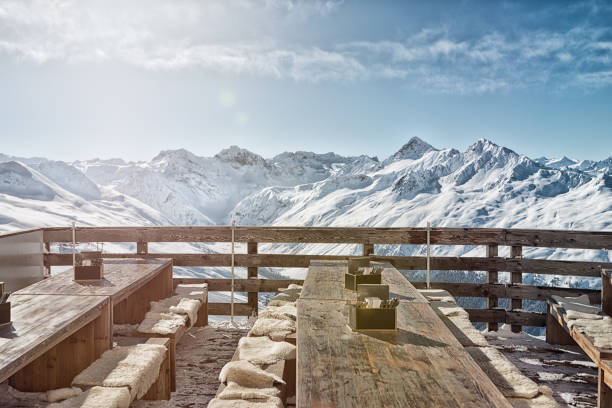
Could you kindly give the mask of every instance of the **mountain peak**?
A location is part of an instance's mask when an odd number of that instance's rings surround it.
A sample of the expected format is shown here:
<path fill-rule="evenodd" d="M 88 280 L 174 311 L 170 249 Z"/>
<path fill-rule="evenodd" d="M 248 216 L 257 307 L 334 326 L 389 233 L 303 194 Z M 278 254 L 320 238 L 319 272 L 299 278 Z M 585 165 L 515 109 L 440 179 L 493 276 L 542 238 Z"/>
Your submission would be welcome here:
<path fill-rule="evenodd" d="M 215 155 L 215 158 L 225 162 L 231 162 L 236 163 L 242 165 L 265 165 L 266 163 L 263 157 L 248 150 L 232 144 L 229 148 L 221 150 L 218 154 Z"/>
<path fill-rule="evenodd" d="M 436 151 L 439 149 L 436 149 L 428 143 L 417 137 L 412 137 L 409 141 L 400 148 L 396 153 L 386 160 L 386 162 L 393 162 L 393 161 L 409 159 L 414 160 L 421 158 L 426 152 L 431 151 Z"/>

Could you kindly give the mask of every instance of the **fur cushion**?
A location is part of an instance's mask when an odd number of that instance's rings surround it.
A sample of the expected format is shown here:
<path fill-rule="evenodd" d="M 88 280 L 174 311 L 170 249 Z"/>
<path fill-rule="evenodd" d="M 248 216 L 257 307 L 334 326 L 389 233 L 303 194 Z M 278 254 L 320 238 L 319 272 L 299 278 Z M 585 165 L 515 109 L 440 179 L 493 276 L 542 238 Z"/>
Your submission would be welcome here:
<path fill-rule="evenodd" d="M 296 302 L 295 301 L 281 300 L 277 299 L 273 299 L 269 302 L 268 306 L 277 306 L 293 305 L 294 307 L 296 306 Z"/>
<path fill-rule="evenodd" d="M 266 400 L 254 400 L 250 401 L 246 400 L 229 400 L 225 399 L 215 398 L 208 403 L 208 408 L 283 408 L 283 405 L 281 399 L 276 397 L 271 397 Z"/>
<path fill-rule="evenodd" d="M 83 391 L 77 387 L 65 387 L 67 388 L 62 388 L 51 390 L 46 391 L 46 398 L 48 402 L 56 402 L 60 401 L 80 395 Z"/>
<path fill-rule="evenodd" d="M 424 289 L 419 291 L 428 301 L 432 302 L 436 301 L 440 302 L 444 302 L 455 303 L 455 299 L 450 293 L 445 290 L 441 289 Z"/>
<path fill-rule="evenodd" d="M 234 399 L 257 400 L 266 400 L 271 397 L 279 397 L 280 393 L 279 389 L 275 387 L 265 388 L 251 388 L 243 387 L 233 382 L 229 382 L 227 386 L 223 390 L 217 397 L 221 399 L 228 399 L 232 400 Z"/>
<path fill-rule="evenodd" d="M 103 387 L 95 386 L 75 397 L 71 398 L 59 403 L 50 404 L 48 408 L 128 408 L 131 402 L 130 392 L 127 387 Z"/>
<path fill-rule="evenodd" d="M 176 333 L 179 328 L 186 325 L 187 320 L 187 316 L 173 313 L 147 312 L 144 319 L 138 327 L 138 332 L 142 333 L 163 334 L 161 335 Z"/>
<path fill-rule="evenodd" d="M 508 402 L 512 405 L 513 408 L 557 408 L 560 406 L 558 404 L 552 396 L 542 394 L 534 398 L 529 399 L 525 398 L 507 398 Z"/>
<path fill-rule="evenodd" d="M 80 373 L 73 379 L 72 385 L 84 388 L 89 386 L 120 387 L 128 386 L 132 400 L 144 396 L 151 386 L 158 378 L 161 365 L 167 350 L 165 346 L 154 344 L 138 344 L 133 346 L 119 346 L 104 352 L 101 357 Z"/>
<path fill-rule="evenodd" d="M 297 318 L 297 308 L 292 304 L 287 304 L 283 306 L 268 306 L 259 314 L 259 318 L 281 319 L 293 320 L 294 322 Z"/>
<path fill-rule="evenodd" d="M 206 282 L 201 284 L 181 284 L 177 285 L 174 291 L 175 294 L 185 298 L 200 300 L 203 303 L 205 299 L 205 294 L 207 290 L 207 286 Z"/>
<path fill-rule="evenodd" d="M 199 300 L 187 298 L 178 295 L 157 301 L 150 302 L 151 307 L 150 312 L 167 313 L 173 313 L 188 316 L 189 327 L 193 326 L 197 320 L 197 316 L 201 303 Z"/>
<path fill-rule="evenodd" d="M 258 336 L 267 336 L 274 340 L 280 341 L 285 339 L 286 335 L 296 332 L 296 325 L 294 321 L 263 318 L 258 318 L 248 334 L 249 337 Z"/>
<path fill-rule="evenodd" d="M 465 349 L 502 393 L 505 397 L 526 398 L 534 398 L 539 392 L 537 384 L 523 374 L 499 351 L 492 347 L 466 347 Z"/>
<path fill-rule="evenodd" d="M 247 361 L 239 360 L 227 363 L 222 369 L 219 375 L 219 379 L 221 383 L 226 383 L 233 382 L 243 387 L 256 388 L 271 388 L 275 382 L 283 384 L 285 383 L 283 379 L 256 366 Z"/>
<path fill-rule="evenodd" d="M 296 346 L 284 341 L 274 341 L 264 335 L 263 337 L 244 337 L 240 339 L 237 347 L 238 355 L 240 360 L 245 360 L 257 365 L 268 364 L 273 364 L 281 360 L 296 359 Z"/>

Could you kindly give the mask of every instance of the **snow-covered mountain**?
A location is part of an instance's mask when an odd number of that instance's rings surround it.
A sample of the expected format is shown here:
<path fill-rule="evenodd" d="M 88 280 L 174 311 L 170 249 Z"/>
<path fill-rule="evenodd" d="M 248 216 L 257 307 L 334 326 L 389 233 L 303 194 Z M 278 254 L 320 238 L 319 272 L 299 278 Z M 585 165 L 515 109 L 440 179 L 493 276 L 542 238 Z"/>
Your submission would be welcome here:
<path fill-rule="evenodd" d="M 228 224 L 233 218 L 241 225 L 362 226 L 423 226 L 428 220 L 435 226 L 544 228 L 601 230 L 612 230 L 612 157 L 602 161 L 539 158 L 534 160 L 484 139 L 479 140 L 463 152 L 453 149 L 438 149 L 417 138 L 413 138 L 394 154 L 382 161 L 369 156 L 345 157 L 331 153 L 287 152 L 268 159 L 233 145 L 212 157 L 201 157 L 185 150 L 164 151 L 148 162 L 126 162 L 120 159 L 104 160 L 97 159 L 66 163 L 37 158 L 19 158 L 0 155 L 0 232 L 46 225 L 68 225 L 73 220 L 82 225 L 197 225 Z M 610 261 L 612 254 L 605 251 L 540 249 L 526 249 L 525 256 Z M 360 251 L 356 245 L 266 245 L 261 251 L 352 254 Z M 526 281 L 576 286 L 594 286 L 598 280 L 528 276 Z M 483 247 L 434 247 L 434 255 L 484 255 Z M 409 255 L 424 252 L 420 246 L 377 246 L 376 253 Z M 224 245 L 195 244 L 197 251 L 219 251 Z M 457 273 L 439 273 L 441 278 L 457 280 Z M 462 278 L 481 279 L 482 275 L 471 275 Z M 209 273 L 224 275 L 224 270 Z"/>

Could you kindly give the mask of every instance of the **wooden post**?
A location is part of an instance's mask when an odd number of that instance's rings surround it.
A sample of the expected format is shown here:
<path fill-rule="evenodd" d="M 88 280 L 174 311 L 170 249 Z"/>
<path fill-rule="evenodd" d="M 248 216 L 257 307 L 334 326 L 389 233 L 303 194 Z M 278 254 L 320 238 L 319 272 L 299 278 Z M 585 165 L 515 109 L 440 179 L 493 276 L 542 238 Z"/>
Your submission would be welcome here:
<path fill-rule="evenodd" d="M 602 311 L 608 315 L 608 316 L 612 316 L 612 270 L 602 270 L 602 282 L 601 299 Z"/>
<path fill-rule="evenodd" d="M 510 256 L 513 258 L 522 258 L 522 246 L 511 246 Z M 522 272 L 511 272 L 511 284 L 522 283 Z M 510 310 L 522 309 L 522 299 L 511 299 Z M 519 325 L 512 325 L 511 328 L 512 332 L 516 333 L 520 333 L 523 327 Z"/>
<path fill-rule="evenodd" d="M 493 269 L 487 271 L 487 283 L 498 283 L 498 271 Z M 498 257 L 498 245 L 494 244 L 487 246 L 486 257 Z M 498 307 L 498 298 L 494 296 L 489 296 L 487 299 L 487 309 L 493 309 Z M 488 331 L 498 331 L 498 322 L 488 322 Z"/>
<path fill-rule="evenodd" d="M 373 255 L 374 253 L 374 244 L 366 243 L 364 243 L 363 246 L 363 250 L 362 255 L 365 256 Z"/>
<path fill-rule="evenodd" d="M 138 241 L 137 244 L 137 253 L 140 254 L 147 254 L 148 252 L 148 242 L 140 241 Z"/>
<path fill-rule="evenodd" d="M 51 251 L 51 243 L 49 242 L 45 242 L 44 245 L 44 250 L 45 254 L 49 254 Z M 45 264 L 45 274 L 46 276 L 50 276 L 51 274 L 51 266 L 46 261 Z"/>
<path fill-rule="evenodd" d="M 598 369 L 598 389 L 597 408 L 608 408 L 612 406 L 612 389 L 607 385 L 611 382 L 604 376 L 608 375 L 600 366 Z"/>
<path fill-rule="evenodd" d="M 553 312 L 550 304 L 547 302 L 546 327 L 546 343 L 553 345 L 575 345 L 575 342 L 565 329 L 559 322 L 556 316 Z"/>
<path fill-rule="evenodd" d="M 258 313 L 258 292 L 248 292 L 248 304 L 256 316 Z M 250 255 L 258 253 L 258 242 L 247 242 L 247 253 Z M 247 277 L 250 279 L 258 279 L 258 267 L 248 267 Z"/>

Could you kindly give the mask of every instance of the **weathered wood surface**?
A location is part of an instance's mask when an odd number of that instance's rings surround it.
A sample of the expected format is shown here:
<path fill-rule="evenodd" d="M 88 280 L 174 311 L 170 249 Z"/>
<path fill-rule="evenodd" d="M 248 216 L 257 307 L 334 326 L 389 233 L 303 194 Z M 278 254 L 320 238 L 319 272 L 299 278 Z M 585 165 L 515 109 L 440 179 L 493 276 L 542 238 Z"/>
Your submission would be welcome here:
<path fill-rule="evenodd" d="M 231 315 L 231 303 L 212 302 L 208 302 L 208 315 L 224 315 L 228 316 Z M 250 316 L 253 311 L 251 307 L 248 303 L 234 303 L 234 316 Z"/>
<path fill-rule="evenodd" d="M 602 269 L 602 282 L 601 299 L 602 311 L 612 317 L 612 269 Z M 591 303 L 597 303 L 596 301 Z"/>
<path fill-rule="evenodd" d="M 258 295 L 257 291 L 249 291 L 248 296 L 247 302 L 251 307 L 257 315 L 258 309 Z M 247 279 L 258 279 L 258 267 L 248 267 L 247 272 Z M 257 254 L 258 250 L 258 246 L 257 242 L 247 242 L 247 253 L 252 255 L 253 254 Z"/>
<path fill-rule="evenodd" d="M 342 300 L 344 297 L 345 275 L 348 271 L 348 263 L 340 261 L 313 261 L 309 270 L 300 297 L 302 299 L 317 299 Z"/>
<path fill-rule="evenodd" d="M 482 257 L 430 257 L 431 270 L 485 271 L 494 270 L 515 273 L 524 273 L 600 277 L 602 268 L 612 268 L 612 263 L 575 261 L 549 260 L 524 258 Z M 349 255 L 298 255 L 276 254 L 235 254 L 235 263 L 236 267 L 270 267 L 303 268 L 309 267 L 311 261 L 335 261 L 348 260 Z M 151 253 L 145 254 L 123 253 L 105 253 L 104 258 L 128 258 L 172 258 L 175 266 L 231 266 L 231 254 L 196 254 L 174 253 Z M 426 257 L 378 256 L 373 256 L 372 261 L 387 262 L 401 270 L 426 270 Z M 45 254 L 45 264 L 49 266 L 65 266 L 73 264 L 71 254 L 55 254 Z"/>
<path fill-rule="evenodd" d="M 487 276 L 486 281 L 490 284 L 494 284 L 498 283 L 498 269 L 494 267 L 487 271 Z M 493 258 L 498 257 L 498 245 L 488 245 L 486 249 L 486 256 L 489 258 Z M 486 307 L 489 309 L 493 309 L 498 307 L 498 296 L 490 295 L 486 300 Z M 498 326 L 497 322 L 488 322 L 487 325 L 489 331 L 498 331 Z"/>
<path fill-rule="evenodd" d="M 54 354 L 40 367 L 32 367 L 38 377 L 31 379 L 33 387 L 38 388 L 47 381 L 56 381 L 48 376 L 58 376 L 65 370 L 75 366 L 91 363 L 90 359 L 110 347 L 110 324 L 102 320 L 110 318 L 108 297 L 88 296 L 19 295 L 14 294 L 10 297 L 12 308 L 12 324 L 0 328 L 0 383 L 35 361 L 49 351 Z M 64 347 L 60 343 L 76 334 L 75 341 Z M 81 347 L 82 355 L 76 357 L 71 345 L 77 346 Z M 101 316 L 101 320 L 93 322 Z"/>
<path fill-rule="evenodd" d="M 528 299 L 546 301 L 548 297 L 553 295 L 564 296 L 579 296 L 585 294 L 589 297 L 591 303 L 595 304 L 600 302 L 601 294 L 599 290 L 537 286 L 522 284 L 500 284 L 456 282 L 431 282 L 431 287 L 435 289 L 442 289 L 446 290 L 454 296 L 473 297 L 485 297 L 494 296 L 498 298 L 505 298 Z M 419 289 L 427 288 L 425 282 L 420 282 L 412 281 L 413 286 Z"/>
<path fill-rule="evenodd" d="M 472 245 L 486 245 L 490 244 L 573 248 L 612 249 L 612 232 L 604 231 L 531 230 L 527 229 L 449 228 L 433 227 L 431 231 L 431 244 Z M 298 227 L 257 227 L 237 226 L 235 232 L 235 241 L 240 242 L 325 243 L 412 244 L 426 244 L 426 228 L 420 227 L 396 228 Z M 231 242 L 231 228 L 227 226 L 181 226 L 179 227 L 78 227 L 76 231 L 76 241 L 83 242 Z M 49 242 L 71 242 L 71 228 L 44 228 L 44 241 Z"/>
<path fill-rule="evenodd" d="M 236 292 L 248 292 L 252 291 L 263 292 L 278 292 L 279 289 L 286 288 L 291 284 L 303 284 L 304 280 L 294 279 L 235 279 L 234 282 Z M 178 284 L 187 283 L 207 283 L 209 291 L 231 291 L 231 279 L 213 278 L 194 278 L 182 277 L 182 278 L 173 278 L 175 288 Z"/>
<path fill-rule="evenodd" d="M 422 297 L 413 295 L 416 290 L 398 273 L 388 273 L 385 267 L 383 282 L 394 286 L 393 292 L 403 295 L 398 308 L 398 331 L 384 331 L 354 332 L 347 325 L 347 303 L 344 295 L 338 299 L 326 299 L 302 298 L 298 299 L 297 368 L 297 404 L 301 407 L 352 407 L 356 406 L 379 407 L 387 406 L 408 407 L 452 406 L 473 407 L 510 407 L 507 401 L 490 380 L 467 354 L 452 334 Z M 343 285 L 343 267 L 336 266 L 312 266 L 304 283 L 304 290 L 319 288 L 330 284 Z M 328 275 L 336 275 L 322 285 L 315 280 L 326 274 L 314 272 L 317 268 L 325 269 Z M 331 293 L 337 297 L 338 290 L 325 293 L 326 298 Z"/>
<path fill-rule="evenodd" d="M 100 282 L 74 282 L 72 269 L 55 275 L 15 292 L 17 294 L 42 295 L 65 295 L 110 296 L 114 305 L 123 300 L 153 279 L 163 271 L 173 266 L 170 259 L 146 259 L 112 260 L 104 259 L 104 279 Z M 170 280 L 170 294 L 172 290 L 172 284 Z"/>

